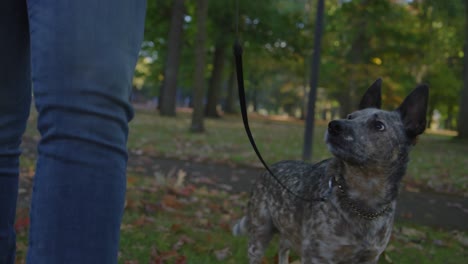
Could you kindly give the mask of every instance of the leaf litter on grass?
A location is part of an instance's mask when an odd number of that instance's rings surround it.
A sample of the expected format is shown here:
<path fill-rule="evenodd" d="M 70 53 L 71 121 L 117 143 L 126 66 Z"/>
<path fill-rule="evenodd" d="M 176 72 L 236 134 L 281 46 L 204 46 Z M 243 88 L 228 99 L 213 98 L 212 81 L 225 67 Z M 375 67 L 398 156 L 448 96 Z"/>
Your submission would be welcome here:
<path fill-rule="evenodd" d="M 232 255 L 231 250 L 232 245 L 224 238 L 230 234 L 231 221 L 237 217 L 238 211 L 232 209 L 240 204 L 241 194 L 231 195 L 221 188 L 213 188 L 215 183 L 210 184 L 211 188 L 196 186 L 185 181 L 187 174 L 182 170 L 178 170 L 169 177 L 150 177 L 129 176 L 131 183 L 127 193 L 126 212 L 122 232 L 122 240 L 125 240 L 128 234 L 131 239 L 132 234 L 143 232 L 143 239 L 134 243 L 127 241 L 134 249 L 138 243 L 145 244 L 146 238 L 153 236 L 155 240 L 151 244 L 143 245 L 146 257 L 134 258 L 130 248 L 126 249 L 122 246 L 121 259 L 124 263 L 129 260 L 136 261 L 149 261 L 149 263 L 190 263 L 190 257 L 193 258 L 194 254 L 203 256 L 200 258 L 221 261 L 227 259 Z M 212 233 L 222 233 L 223 238 L 212 239 Z M 122 245 L 128 245 L 123 241 Z"/>
<path fill-rule="evenodd" d="M 231 228 L 236 219 L 240 218 L 249 196 L 245 193 L 229 193 L 213 181 L 208 184 L 192 184 L 187 181 L 187 174 L 182 171 L 174 171 L 172 176 L 161 181 L 156 177 L 137 177 L 128 192 L 127 210 L 124 222 L 128 226 L 122 230 L 121 264 L 130 259 L 142 263 L 247 263 L 246 238 L 232 237 Z M 392 234 L 391 242 L 378 263 L 414 263 L 415 255 L 421 263 L 447 263 L 440 260 L 441 256 L 448 255 L 452 256 L 454 261 L 460 261 L 466 257 L 466 234 L 462 232 L 449 232 L 420 226 L 402 225 L 397 223 Z M 268 264 L 277 261 L 275 241 L 271 246 L 263 262 Z M 295 263 L 300 260 L 294 255 L 290 262 Z M 140 250 L 140 254 L 132 253 L 132 249 Z M 136 199 L 140 201 L 130 201 Z"/>

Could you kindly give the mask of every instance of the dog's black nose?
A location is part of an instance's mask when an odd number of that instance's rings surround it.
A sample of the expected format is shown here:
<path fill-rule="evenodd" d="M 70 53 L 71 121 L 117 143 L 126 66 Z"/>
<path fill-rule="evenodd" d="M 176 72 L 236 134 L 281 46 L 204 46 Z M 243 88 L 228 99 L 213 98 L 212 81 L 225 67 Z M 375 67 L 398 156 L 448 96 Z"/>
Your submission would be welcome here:
<path fill-rule="evenodd" d="M 335 121 L 331 121 L 328 125 L 328 130 L 329 134 L 334 135 L 338 135 L 343 131 L 343 127 L 340 121 L 334 120 Z"/>

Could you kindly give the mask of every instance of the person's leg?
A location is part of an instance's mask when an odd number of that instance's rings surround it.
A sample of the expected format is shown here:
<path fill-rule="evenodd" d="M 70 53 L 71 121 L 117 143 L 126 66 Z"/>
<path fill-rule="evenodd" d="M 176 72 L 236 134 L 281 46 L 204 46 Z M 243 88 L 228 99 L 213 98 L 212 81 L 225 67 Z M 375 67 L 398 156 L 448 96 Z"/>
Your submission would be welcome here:
<path fill-rule="evenodd" d="M 20 144 L 22 135 L 24 131 L 29 112 L 31 97 L 30 63 L 29 54 L 29 37 L 26 5 L 25 1 L 9 0 L 2 0 L 0 4 L 0 119 L 0 263 L 14 264 L 16 245 L 14 227 L 18 186 Z"/>
<path fill-rule="evenodd" d="M 146 3 L 142 0 L 28 0 L 33 87 L 36 106 L 39 113 L 38 128 L 42 136 L 38 149 L 39 154 L 34 182 L 31 211 L 30 237 L 27 262 L 35 264 L 74 263 L 117 263 L 119 234 L 124 204 L 127 154 L 126 145 L 128 130 L 127 123 L 132 118 L 133 112 L 129 102 L 133 73 L 143 35 L 145 9 Z"/>

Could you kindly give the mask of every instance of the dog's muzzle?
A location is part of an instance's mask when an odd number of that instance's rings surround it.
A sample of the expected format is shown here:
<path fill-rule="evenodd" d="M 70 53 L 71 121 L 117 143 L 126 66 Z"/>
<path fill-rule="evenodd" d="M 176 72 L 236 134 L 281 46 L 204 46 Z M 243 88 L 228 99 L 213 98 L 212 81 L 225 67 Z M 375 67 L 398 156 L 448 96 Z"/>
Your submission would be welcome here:
<path fill-rule="evenodd" d="M 337 136 L 341 134 L 344 130 L 344 124 L 340 121 L 336 120 L 332 120 L 334 121 L 329 122 L 328 127 L 328 133 L 333 136 Z"/>
<path fill-rule="evenodd" d="M 354 141 L 354 137 L 350 127 L 349 126 L 345 121 L 339 120 L 334 120 L 329 123 L 328 128 L 326 139 L 326 142 L 329 143 L 340 144 L 338 143 L 349 142 Z"/>

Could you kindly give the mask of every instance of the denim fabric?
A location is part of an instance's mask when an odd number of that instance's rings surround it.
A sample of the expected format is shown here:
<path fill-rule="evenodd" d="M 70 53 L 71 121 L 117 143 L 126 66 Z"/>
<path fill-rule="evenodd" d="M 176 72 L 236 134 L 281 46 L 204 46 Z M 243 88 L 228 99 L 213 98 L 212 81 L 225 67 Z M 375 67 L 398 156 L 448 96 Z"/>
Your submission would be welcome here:
<path fill-rule="evenodd" d="M 25 1 L 3 0 L 0 5 L 0 123 L 0 263 L 14 263 L 15 238 L 13 225 L 17 194 L 19 145 L 29 112 L 32 82 L 35 103 L 38 113 L 38 126 L 41 136 L 38 148 L 39 154 L 34 181 L 30 219 L 30 232 L 27 262 L 36 264 L 73 263 L 117 263 L 117 257 L 120 227 L 125 196 L 125 176 L 127 157 L 126 144 L 128 133 L 128 123 L 134 114 L 129 102 L 133 73 L 143 35 L 146 0 L 28 0 L 26 8 Z"/>
<path fill-rule="evenodd" d="M 21 136 L 25 129 L 30 107 L 31 95 L 29 41 L 28 21 L 25 1 L 0 1 L 0 264 L 14 264 L 15 250 L 15 239 L 14 226 L 18 185 L 19 163 Z"/>

